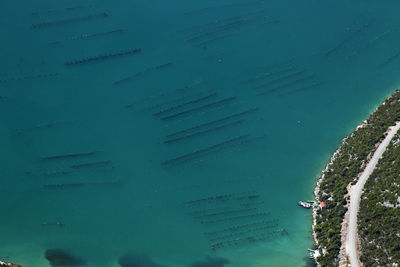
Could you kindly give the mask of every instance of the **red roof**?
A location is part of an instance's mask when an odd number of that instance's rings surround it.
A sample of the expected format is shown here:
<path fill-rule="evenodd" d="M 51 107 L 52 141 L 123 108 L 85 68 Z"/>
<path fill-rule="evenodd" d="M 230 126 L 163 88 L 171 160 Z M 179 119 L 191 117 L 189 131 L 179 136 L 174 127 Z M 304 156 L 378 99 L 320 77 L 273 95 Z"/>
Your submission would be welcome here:
<path fill-rule="evenodd" d="M 326 207 L 326 202 L 320 202 L 321 207 Z"/>

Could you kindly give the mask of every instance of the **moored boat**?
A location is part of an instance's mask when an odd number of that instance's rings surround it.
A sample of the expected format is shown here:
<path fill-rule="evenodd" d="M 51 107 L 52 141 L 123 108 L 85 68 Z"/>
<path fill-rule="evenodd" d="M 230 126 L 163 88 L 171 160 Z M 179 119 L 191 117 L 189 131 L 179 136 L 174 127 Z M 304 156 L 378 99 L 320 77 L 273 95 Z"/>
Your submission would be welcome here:
<path fill-rule="evenodd" d="M 312 205 L 310 203 L 302 201 L 299 201 L 298 204 L 299 205 L 303 207 L 304 208 L 308 209 L 312 207 Z"/>

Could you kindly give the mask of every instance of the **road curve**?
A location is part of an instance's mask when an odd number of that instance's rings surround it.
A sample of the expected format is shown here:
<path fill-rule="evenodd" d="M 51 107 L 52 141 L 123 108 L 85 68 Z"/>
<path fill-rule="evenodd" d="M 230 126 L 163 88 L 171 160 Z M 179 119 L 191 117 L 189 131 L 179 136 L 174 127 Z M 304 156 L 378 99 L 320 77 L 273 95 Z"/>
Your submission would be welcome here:
<path fill-rule="evenodd" d="M 346 254 L 350 261 L 352 267 L 360 267 L 359 255 L 357 247 L 357 217 L 359 209 L 360 198 L 362 193 L 362 190 L 367 180 L 375 168 L 379 160 L 394 136 L 400 128 L 400 122 L 397 122 L 395 126 L 391 128 L 387 135 L 383 141 L 378 147 L 375 152 L 372 158 L 367 165 L 361 175 L 357 183 L 351 187 L 349 192 L 350 196 L 349 217 L 345 247 L 346 247 Z"/>

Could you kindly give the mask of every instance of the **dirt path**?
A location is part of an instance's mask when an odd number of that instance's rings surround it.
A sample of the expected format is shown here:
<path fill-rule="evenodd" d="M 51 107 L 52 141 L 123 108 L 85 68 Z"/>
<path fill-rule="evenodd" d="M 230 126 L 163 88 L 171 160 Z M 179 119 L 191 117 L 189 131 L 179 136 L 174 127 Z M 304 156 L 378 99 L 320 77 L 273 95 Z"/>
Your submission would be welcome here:
<path fill-rule="evenodd" d="M 376 150 L 372 158 L 367 165 L 356 184 L 352 186 L 349 192 L 350 196 L 349 217 L 349 221 L 347 230 L 346 243 L 346 253 L 352 267 L 359 267 L 360 265 L 358 248 L 357 243 L 357 217 L 359 209 L 360 198 L 362 193 L 363 188 L 367 180 L 375 168 L 379 160 L 394 136 L 400 128 L 400 121 L 393 127 L 392 127 L 385 138 Z"/>

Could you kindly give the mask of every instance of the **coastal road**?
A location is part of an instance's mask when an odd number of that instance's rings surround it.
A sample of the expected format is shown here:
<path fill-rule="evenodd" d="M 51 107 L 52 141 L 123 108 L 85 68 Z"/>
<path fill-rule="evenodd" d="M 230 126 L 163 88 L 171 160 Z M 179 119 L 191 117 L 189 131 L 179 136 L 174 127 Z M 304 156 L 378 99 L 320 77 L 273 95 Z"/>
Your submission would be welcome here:
<path fill-rule="evenodd" d="M 362 190 L 367 180 L 375 168 L 379 160 L 389 144 L 391 140 L 399 129 L 400 127 L 400 121 L 394 127 L 392 127 L 383 141 L 378 147 L 375 152 L 372 158 L 367 165 L 361 175 L 357 183 L 351 187 L 350 192 L 349 220 L 348 225 L 346 240 L 345 247 L 346 245 L 346 253 L 350 261 L 352 267 L 360 267 L 359 255 L 356 242 L 357 238 L 357 216 L 359 209 L 360 198 L 362 193 Z"/>

